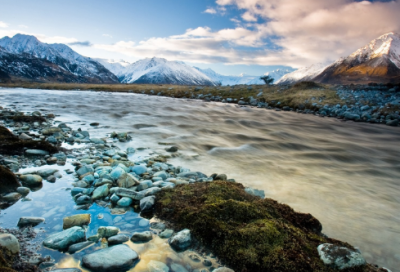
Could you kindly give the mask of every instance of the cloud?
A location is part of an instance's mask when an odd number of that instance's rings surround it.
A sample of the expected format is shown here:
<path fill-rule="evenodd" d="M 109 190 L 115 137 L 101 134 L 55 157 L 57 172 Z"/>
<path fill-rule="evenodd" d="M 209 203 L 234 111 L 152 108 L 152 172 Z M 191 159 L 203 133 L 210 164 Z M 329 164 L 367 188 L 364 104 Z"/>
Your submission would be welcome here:
<path fill-rule="evenodd" d="M 88 41 L 78 41 L 74 42 L 68 43 L 68 45 L 73 46 L 79 46 L 88 47 L 92 46 L 92 43 Z"/>
<path fill-rule="evenodd" d="M 18 27 L 26 29 L 30 27 L 27 26 L 22 24 L 20 25 L 18 25 Z"/>
<path fill-rule="evenodd" d="M 0 21 L 0 28 L 7 28 L 8 26 L 9 25 L 4 22 Z"/>
<path fill-rule="evenodd" d="M 102 34 L 102 36 L 110 38 L 113 38 L 113 36 L 108 34 Z"/>
<path fill-rule="evenodd" d="M 0 29 L 0 38 L 5 37 L 5 36 L 12 37 L 17 34 L 22 34 L 35 36 L 36 38 L 42 42 L 47 43 L 61 43 L 66 44 L 79 43 L 79 41 L 75 38 L 71 38 L 60 36 L 49 36 L 42 34 L 38 33 L 30 32 L 14 29 L 10 29 L 4 30 Z"/>
<path fill-rule="evenodd" d="M 205 10 L 204 13 L 215 14 L 217 13 L 217 10 L 213 8 L 209 8 Z"/>

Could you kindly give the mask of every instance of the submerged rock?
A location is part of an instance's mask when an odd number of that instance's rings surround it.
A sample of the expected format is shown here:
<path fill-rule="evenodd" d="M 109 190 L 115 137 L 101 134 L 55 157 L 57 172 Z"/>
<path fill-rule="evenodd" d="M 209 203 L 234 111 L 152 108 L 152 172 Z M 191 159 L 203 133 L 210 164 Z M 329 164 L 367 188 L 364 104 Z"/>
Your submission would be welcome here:
<path fill-rule="evenodd" d="M 177 233 L 177 234 L 170 238 L 169 243 L 173 249 L 180 251 L 186 250 L 191 244 L 192 243 L 190 230 L 189 229 L 185 229 L 181 231 Z"/>
<path fill-rule="evenodd" d="M 116 245 L 108 248 L 96 251 L 83 257 L 82 262 L 83 267 L 90 269 L 97 272 L 107 272 L 124 271 L 128 270 L 134 263 L 138 259 L 138 255 L 135 251 L 131 249 L 126 245 Z"/>
<path fill-rule="evenodd" d="M 94 244 L 94 241 L 87 241 L 83 242 L 71 245 L 68 249 L 68 253 L 71 254 L 73 254 L 81 250 Z"/>
<path fill-rule="evenodd" d="M 121 244 L 126 242 L 129 241 L 129 236 L 127 235 L 119 234 L 121 235 L 116 235 L 109 238 L 108 241 L 109 246 L 114 245 Z"/>
<path fill-rule="evenodd" d="M 73 227 L 71 228 L 58 233 L 53 234 L 47 237 L 43 242 L 44 246 L 45 246 L 52 249 L 61 250 L 66 250 L 71 245 L 85 240 L 85 231 L 83 228 L 79 227 Z"/>
<path fill-rule="evenodd" d="M 215 272 L 236 272 L 233 270 L 225 267 L 222 267 L 218 268 L 212 271 Z"/>
<path fill-rule="evenodd" d="M 39 225 L 41 223 L 45 222 L 45 218 L 39 217 L 21 217 L 18 222 L 17 226 L 21 228 L 21 227 L 25 227 L 29 226 L 33 227 Z"/>
<path fill-rule="evenodd" d="M 349 248 L 339 246 L 327 243 L 318 246 L 318 253 L 320 257 L 324 264 L 332 267 L 333 268 L 341 270 L 354 267 L 361 266 L 367 264 L 364 258 L 359 251 L 349 249 Z"/>
<path fill-rule="evenodd" d="M 168 272 L 170 271 L 167 265 L 161 262 L 153 260 L 152 260 L 147 264 L 147 268 L 149 272 Z"/>
<path fill-rule="evenodd" d="M 49 155 L 49 152 L 44 150 L 34 149 L 27 149 L 25 152 L 26 155 L 31 156 L 44 156 Z"/>
<path fill-rule="evenodd" d="M 21 181 L 24 186 L 32 187 L 41 186 L 42 184 L 42 180 L 43 180 L 41 176 L 37 175 L 34 175 L 28 174 L 26 175 L 22 175 L 19 177 Z"/>

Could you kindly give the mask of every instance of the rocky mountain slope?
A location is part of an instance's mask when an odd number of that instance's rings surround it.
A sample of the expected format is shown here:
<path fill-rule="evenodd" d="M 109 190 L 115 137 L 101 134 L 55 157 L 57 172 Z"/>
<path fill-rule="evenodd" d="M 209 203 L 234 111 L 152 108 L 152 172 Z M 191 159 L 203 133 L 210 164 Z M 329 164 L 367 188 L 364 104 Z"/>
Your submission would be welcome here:
<path fill-rule="evenodd" d="M 342 58 L 327 66 L 320 64 L 314 65 L 307 68 L 303 68 L 282 77 L 277 83 L 280 84 L 287 84 L 302 81 L 308 81 L 310 80 L 322 83 L 339 84 L 349 84 L 351 83 L 360 84 L 372 82 L 379 83 L 400 83 L 400 35 L 392 32 L 383 35 L 373 40 L 368 44 L 354 52 L 346 58 Z"/>
<path fill-rule="evenodd" d="M 98 62 L 90 58 L 82 56 L 74 51 L 66 45 L 62 44 L 48 44 L 40 42 L 36 37 L 27 35 L 18 34 L 11 38 L 7 37 L 0 39 L 0 46 L 1 50 L 0 59 L 0 64 L 1 78 L 4 80 L 23 80 L 46 81 L 69 82 L 94 83 L 118 83 L 118 78 Z"/>

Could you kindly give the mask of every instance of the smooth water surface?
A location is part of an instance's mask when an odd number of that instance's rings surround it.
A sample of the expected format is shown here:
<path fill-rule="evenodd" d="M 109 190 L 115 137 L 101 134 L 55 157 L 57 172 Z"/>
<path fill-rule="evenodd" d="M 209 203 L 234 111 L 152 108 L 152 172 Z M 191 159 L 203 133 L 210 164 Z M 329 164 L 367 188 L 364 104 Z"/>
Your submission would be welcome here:
<path fill-rule="evenodd" d="M 224 173 L 247 186 L 265 190 L 266 196 L 287 204 L 298 211 L 312 214 L 321 221 L 324 233 L 333 238 L 340 239 L 360 248 L 367 260 L 394 270 L 400 266 L 400 128 L 363 123 L 345 122 L 331 118 L 324 118 L 290 112 L 279 112 L 227 104 L 132 94 L 73 91 L 55 91 L 16 89 L 0 89 L 1 106 L 13 106 L 22 111 L 44 110 L 59 115 L 56 120 L 67 122 L 74 128 L 88 128 L 92 137 L 104 137 L 106 133 L 129 131 L 134 140 L 120 147 L 148 147 L 154 150 L 162 150 L 166 144 L 177 144 L 183 156 L 173 159 L 171 163 L 206 173 Z M 69 194 L 61 190 L 61 182 L 57 187 L 61 194 L 66 193 L 65 201 L 71 201 Z M 88 127 L 90 122 L 99 122 L 100 126 L 96 128 Z M 46 206 L 46 195 L 41 202 Z"/>

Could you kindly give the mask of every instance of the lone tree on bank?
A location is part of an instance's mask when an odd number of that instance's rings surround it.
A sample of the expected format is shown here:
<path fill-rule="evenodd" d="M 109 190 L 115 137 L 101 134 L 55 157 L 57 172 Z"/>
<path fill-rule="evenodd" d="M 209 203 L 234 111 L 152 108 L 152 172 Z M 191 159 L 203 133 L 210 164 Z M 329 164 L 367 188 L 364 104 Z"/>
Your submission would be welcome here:
<path fill-rule="evenodd" d="M 270 76 L 269 75 L 266 75 L 262 76 L 259 78 L 265 82 L 265 84 L 269 85 L 273 83 L 274 79 Z"/>

